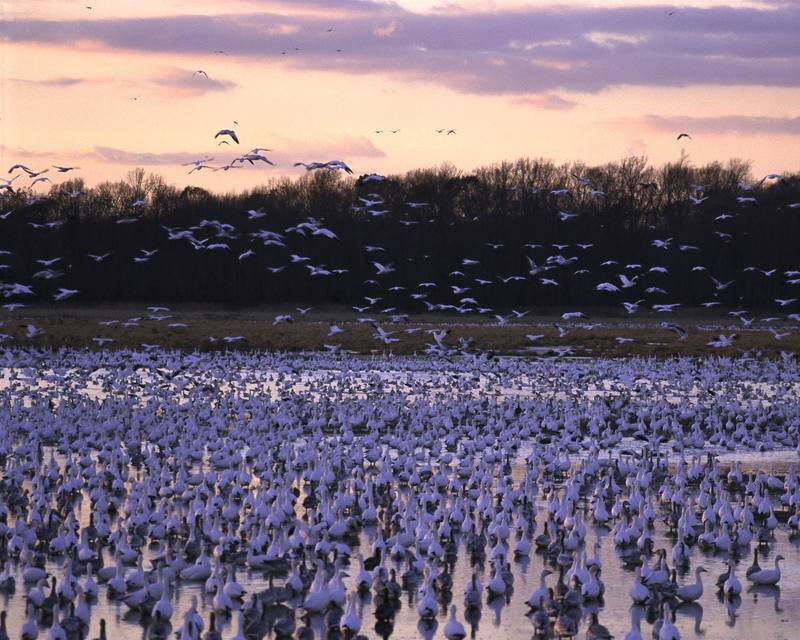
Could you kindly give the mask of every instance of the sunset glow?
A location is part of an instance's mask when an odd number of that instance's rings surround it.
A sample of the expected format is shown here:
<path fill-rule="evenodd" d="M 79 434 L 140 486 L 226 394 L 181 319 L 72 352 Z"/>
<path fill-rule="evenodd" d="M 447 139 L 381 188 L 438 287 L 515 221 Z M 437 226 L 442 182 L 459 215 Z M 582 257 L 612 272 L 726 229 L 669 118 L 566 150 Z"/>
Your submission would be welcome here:
<path fill-rule="evenodd" d="M 449 162 L 463 169 L 524 156 L 603 163 L 635 153 L 659 164 L 687 152 L 694 163 L 741 158 L 752 160 L 755 174 L 796 169 L 800 133 L 799 6 L 788 2 L 689 2 L 676 7 L 654 2 L 456 2 L 452 3 L 295 0 L 216 2 L 94 1 L 89 4 L 39 0 L 3 4 L 2 87 L 2 158 L 5 168 L 15 162 L 77 164 L 87 184 L 120 177 L 139 165 L 178 185 L 191 184 L 219 191 L 250 187 L 284 174 L 295 174 L 294 161 L 345 159 L 357 173 L 392 173 Z M 208 154 L 218 166 L 253 147 L 268 147 L 277 166 L 188 174 L 180 164 Z M 240 147 L 219 146 L 213 136 L 221 128 L 235 128 L 241 141 Z M 456 129 L 456 135 L 436 134 L 439 128 Z M 692 133 L 692 140 L 675 140 L 683 131 Z"/>

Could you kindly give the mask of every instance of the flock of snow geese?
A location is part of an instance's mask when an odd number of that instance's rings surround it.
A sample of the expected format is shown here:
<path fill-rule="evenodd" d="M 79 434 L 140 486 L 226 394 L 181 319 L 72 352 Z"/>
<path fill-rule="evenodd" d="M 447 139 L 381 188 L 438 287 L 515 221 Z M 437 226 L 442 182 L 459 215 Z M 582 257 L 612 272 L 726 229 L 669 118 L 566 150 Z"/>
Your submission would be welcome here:
<path fill-rule="evenodd" d="M 178 353 L 145 343 L 140 350 L 44 350 L 34 343 L 45 331 L 29 322 L 22 333 L 0 333 L 0 638 L 101 639 L 133 637 L 199 639 L 410 637 L 642 638 L 721 637 L 738 624 L 747 637 L 781 625 L 781 588 L 798 608 L 798 572 L 792 568 L 800 526 L 800 374 L 792 353 L 773 359 L 737 358 L 579 360 L 492 358 L 471 349 L 468 340 L 447 344 L 448 328 L 433 328 L 424 358 L 354 357 L 339 352 L 335 339 L 346 330 L 331 323 L 325 353 L 294 355 L 236 352 Z M 710 309 L 737 283 L 706 272 L 699 248 L 664 236 L 649 241 L 654 264 L 632 264 L 610 257 L 595 264 L 584 258 L 594 243 L 523 244 L 525 272 L 487 275 L 477 256 L 463 256 L 445 282 L 421 281 L 411 290 L 392 281 L 402 259 L 373 244 L 362 247 L 375 271 L 356 313 L 374 326 L 376 342 L 393 345 L 403 334 L 380 325 L 404 323 L 407 309 L 489 316 L 500 325 L 523 320 L 525 309 L 506 314 L 481 304 L 481 291 L 518 281 L 557 288 L 564 278 L 599 275 L 594 288 L 634 315 L 644 308 L 663 315 L 679 309 L 664 256 L 699 255 L 690 272 L 708 281 Z M 229 253 L 239 264 L 267 251 L 277 256 L 268 274 L 290 269 L 308 278 L 335 278 L 347 269 L 313 262 L 298 246 L 311 242 L 340 243 L 337 232 L 315 217 L 283 229 L 267 228 L 269 212 L 253 209 L 243 212 L 247 228 L 208 218 L 187 227 L 164 227 L 163 245 L 121 257 L 108 250 L 84 256 L 96 264 L 119 259 L 151 264 L 178 242 L 196 252 Z M 42 289 L 68 274 L 64 256 L 42 256 L 29 281 L 0 281 L 5 312 L 17 312 L 29 299 L 80 300 L 79 288 Z M 797 297 L 773 298 L 778 315 L 756 319 L 743 309 L 730 311 L 744 331 L 757 320 L 780 342 L 800 321 Z M 259 146 L 219 167 L 208 156 L 185 163 L 191 173 L 273 163 Z M 557 214 L 564 225 L 581 215 L 567 207 L 572 191 L 607 196 L 578 174 L 574 183 L 542 194 L 565 205 Z M 368 220 L 393 214 L 376 186 L 352 204 Z M 796 291 L 800 270 L 750 267 L 746 277 L 782 279 L 781 290 Z M 16 163 L 0 189 L 8 193 L 23 174 L 33 185 L 50 181 L 47 172 Z M 167 307 L 152 306 L 150 316 L 101 322 L 106 328 L 156 320 L 180 328 Z M 425 224 L 426 201 L 405 200 L 399 225 Z M 296 162 L 308 171 L 354 172 L 344 161 Z M 117 224 L 137 224 L 148 202 L 137 199 Z M 15 270 L 13 248 L 0 247 L 3 275 Z M 218 130 L 219 144 L 241 143 L 235 129 Z M 731 348 L 736 331 L 708 342 L 711 348 Z M 590 320 L 584 311 L 567 311 L 561 318 L 571 324 Z M 666 320 L 660 326 L 684 341 L 688 330 Z M 717 235 L 725 242 L 730 213 L 719 213 Z M 247 341 L 241 334 L 208 339 L 226 346 Z M 361 175 L 359 185 L 380 185 L 384 175 Z M 742 184 L 738 206 L 758 205 Z M 64 223 L 56 220 L 29 225 L 46 233 Z M 703 185 L 696 185 L 692 207 L 705 201 Z M 274 325 L 295 321 L 292 313 L 279 313 Z M 764 601 L 773 602 L 776 614 L 765 621 Z M 106 335 L 93 338 L 100 348 L 115 341 Z M 555 325 L 563 338 L 575 325 Z M 491 251 L 503 251 L 503 243 L 486 242 Z M 55 164 L 58 174 L 79 169 Z"/>
<path fill-rule="evenodd" d="M 627 638 L 735 637 L 753 637 L 793 620 L 780 606 L 800 606 L 797 571 L 780 561 L 799 555 L 800 368 L 792 355 L 775 360 L 737 358 L 538 360 L 472 356 L 461 368 L 442 358 L 351 357 L 339 354 L 185 353 L 157 349 L 102 351 L 13 347 L 0 352 L 0 638 L 162 638 L 197 639 L 423 637 Z M 762 457 L 761 470 L 745 459 L 754 452 Z"/>

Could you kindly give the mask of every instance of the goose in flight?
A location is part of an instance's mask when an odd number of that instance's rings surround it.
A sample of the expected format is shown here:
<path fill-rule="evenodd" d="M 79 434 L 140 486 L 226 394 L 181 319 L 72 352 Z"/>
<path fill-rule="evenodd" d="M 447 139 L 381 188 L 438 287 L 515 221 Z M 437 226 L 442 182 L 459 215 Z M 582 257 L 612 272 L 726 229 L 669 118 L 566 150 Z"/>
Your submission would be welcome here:
<path fill-rule="evenodd" d="M 198 159 L 194 160 L 181 164 L 181 166 L 193 166 L 197 167 L 206 163 L 214 160 L 214 157 L 205 157 Z"/>
<path fill-rule="evenodd" d="M 214 139 L 218 138 L 219 136 L 223 136 L 227 135 L 237 144 L 239 144 L 239 140 L 235 131 L 230 129 L 221 129 L 215 134 Z"/>
<path fill-rule="evenodd" d="M 242 164 L 246 161 L 253 165 L 258 161 L 262 161 L 270 165 L 275 166 L 275 164 L 265 156 L 261 154 L 251 152 L 235 159 L 231 162 L 231 166 L 232 165 L 237 162 L 242 163 Z"/>
<path fill-rule="evenodd" d="M 630 279 L 624 274 L 619 274 L 618 276 L 621 282 L 623 288 L 629 288 L 634 286 L 639 276 L 637 275 Z"/>
<path fill-rule="evenodd" d="M 197 70 L 191 75 L 201 75 L 205 76 L 206 79 L 208 79 L 208 73 L 203 70 Z"/>
<path fill-rule="evenodd" d="M 25 165 L 18 163 L 10 167 L 8 171 L 9 174 L 14 172 L 16 169 L 20 169 L 29 175 L 29 177 L 36 177 L 41 174 L 46 172 L 50 169 L 45 169 L 38 172 L 34 171 Z"/>
<path fill-rule="evenodd" d="M 26 329 L 26 338 L 31 338 L 39 336 L 45 333 L 44 330 L 32 324 L 27 324 L 22 327 Z"/>
<path fill-rule="evenodd" d="M 330 337 L 344 332 L 344 330 L 337 325 L 336 324 L 332 324 L 329 326 L 329 330 L 325 337 Z"/>
<path fill-rule="evenodd" d="M 395 271 L 395 269 L 390 262 L 385 265 L 375 261 L 373 261 L 373 265 L 374 265 L 377 271 L 377 275 L 383 275 L 391 273 Z"/>
<path fill-rule="evenodd" d="M 658 312 L 667 313 L 673 312 L 676 308 L 681 306 L 681 303 L 673 303 L 669 304 L 656 304 L 652 305 L 653 309 Z"/>
<path fill-rule="evenodd" d="M 54 301 L 61 301 L 67 299 L 76 295 L 80 292 L 76 289 L 68 289 L 62 287 L 54 296 Z"/>
<path fill-rule="evenodd" d="M 706 346 L 711 346 L 717 348 L 725 348 L 733 346 L 733 341 L 738 338 L 738 334 L 734 333 L 728 336 L 721 334 L 714 340 L 708 342 Z"/>
<path fill-rule="evenodd" d="M 692 139 L 689 133 L 680 133 L 677 137 L 677 138 L 675 139 L 680 140 L 685 137 L 691 140 Z"/>
<path fill-rule="evenodd" d="M 216 168 L 212 166 L 204 164 L 200 164 L 196 166 L 195 166 L 186 173 L 190 174 L 196 171 L 199 171 L 203 169 L 209 169 L 216 172 Z"/>
<path fill-rule="evenodd" d="M 657 239 L 652 240 L 651 245 L 657 248 L 663 249 L 665 250 L 669 249 L 670 243 L 674 239 L 670 237 L 665 240 Z"/>
<path fill-rule="evenodd" d="M 351 175 L 353 172 L 347 164 L 342 161 L 336 160 L 332 160 L 327 162 L 318 162 L 316 161 L 308 163 L 304 162 L 297 162 L 292 165 L 296 167 L 303 166 L 308 171 L 323 169 L 334 171 L 337 170 L 342 170 Z"/>
<path fill-rule="evenodd" d="M 786 179 L 783 175 L 775 173 L 770 173 L 763 178 L 759 183 L 760 184 L 768 180 L 774 180 L 780 182 L 783 186 L 788 186 L 788 183 Z"/>
<path fill-rule="evenodd" d="M 635 302 L 623 302 L 622 304 L 625 309 L 627 313 L 631 315 L 638 311 L 639 305 L 645 301 L 643 300 L 639 300 Z"/>
<path fill-rule="evenodd" d="M 52 165 L 59 173 L 65 173 L 74 170 L 80 169 L 80 167 L 79 167 Z"/>
<path fill-rule="evenodd" d="M 666 322 L 662 322 L 660 326 L 673 332 L 677 334 L 680 340 L 683 341 L 688 338 L 688 331 L 680 325 L 673 323 Z"/>
<path fill-rule="evenodd" d="M 332 160 L 325 163 L 327 168 L 334 170 L 344 170 L 347 174 L 351 174 L 354 172 L 350 168 L 345 162 L 338 160 Z"/>
<path fill-rule="evenodd" d="M 0 178 L 0 182 L 4 183 L 0 185 L 0 189 L 4 189 L 13 190 L 12 187 L 13 182 L 19 178 L 19 173 L 13 177 L 9 179 Z"/>
<path fill-rule="evenodd" d="M 726 289 L 730 286 L 736 282 L 733 280 L 723 283 L 712 276 L 710 277 L 714 284 L 717 291 L 722 291 Z"/>
<path fill-rule="evenodd" d="M 62 257 L 58 257 L 51 259 L 37 259 L 36 262 L 44 267 L 50 267 L 54 265 L 63 259 Z"/>

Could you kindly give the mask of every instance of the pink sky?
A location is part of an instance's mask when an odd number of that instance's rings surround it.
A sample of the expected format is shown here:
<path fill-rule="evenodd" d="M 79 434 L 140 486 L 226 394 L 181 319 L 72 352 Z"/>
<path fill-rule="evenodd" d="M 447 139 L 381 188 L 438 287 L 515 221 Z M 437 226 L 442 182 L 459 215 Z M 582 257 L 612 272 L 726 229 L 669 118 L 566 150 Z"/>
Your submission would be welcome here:
<path fill-rule="evenodd" d="M 356 0 L 235 0 L 231 2 L 131 0 L 3 2 L 1 130 L 3 173 L 16 161 L 39 169 L 50 164 L 80 165 L 79 175 L 89 184 L 121 177 L 139 165 L 178 185 L 192 184 L 220 191 L 255 186 L 274 176 L 295 173 L 292 162 L 343 159 L 358 173 L 391 173 L 448 162 L 464 169 L 521 156 L 603 163 L 632 154 L 645 155 L 655 164 L 674 159 L 685 149 L 696 164 L 736 157 L 752 160 L 756 174 L 797 169 L 800 137 L 800 6 L 795 2 L 683 2 L 680 7 L 650 1 L 542 2 L 375 2 Z M 188 174 L 180 164 L 209 154 L 219 166 L 253 147 L 269 147 L 277 167 Z M 220 128 L 235 128 L 242 144 L 219 147 L 213 137 Z M 456 135 L 436 134 L 436 128 L 455 128 Z M 684 131 L 693 139 L 675 140 Z"/>

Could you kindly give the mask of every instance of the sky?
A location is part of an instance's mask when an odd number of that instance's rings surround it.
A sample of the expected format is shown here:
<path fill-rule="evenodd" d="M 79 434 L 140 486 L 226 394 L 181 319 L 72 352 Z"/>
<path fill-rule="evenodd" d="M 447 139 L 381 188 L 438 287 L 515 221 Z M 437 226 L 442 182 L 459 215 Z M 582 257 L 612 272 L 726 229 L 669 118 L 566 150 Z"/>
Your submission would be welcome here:
<path fill-rule="evenodd" d="M 343 160 L 357 173 L 392 174 L 449 162 L 463 170 L 524 156 L 599 164 L 641 154 L 657 165 L 676 159 L 685 151 L 694 164 L 740 157 L 752 161 L 755 174 L 800 170 L 800 2 L 772 0 L 666 2 L 610 0 L 560 2 L 503 0 L 401 1 L 355 0 L 0 0 L 0 155 L 2 174 L 16 161 L 38 170 L 53 164 L 81 167 L 72 173 L 51 175 L 54 181 L 80 175 L 88 184 L 120 179 L 136 166 L 161 175 L 170 183 L 227 192 L 257 186 L 276 176 L 301 174 L 294 162 Z M 219 167 L 256 146 L 271 149 L 266 155 L 275 163 L 234 170 L 189 172 L 182 163 L 213 156 L 207 164 Z M 235 129 L 241 144 L 220 145 L 214 134 L 221 129 Z"/>

